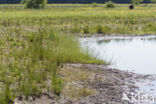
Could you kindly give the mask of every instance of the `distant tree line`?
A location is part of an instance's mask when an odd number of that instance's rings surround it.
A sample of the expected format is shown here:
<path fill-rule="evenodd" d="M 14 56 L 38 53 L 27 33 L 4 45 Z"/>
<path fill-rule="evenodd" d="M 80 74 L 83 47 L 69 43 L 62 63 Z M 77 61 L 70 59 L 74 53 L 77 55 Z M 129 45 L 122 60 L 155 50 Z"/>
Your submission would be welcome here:
<path fill-rule="evenodd" d="M 114 2 L 115 3 L 131 3 L 131 0 L 48 0 L 48 3 L 79 3 L 86 4 L 95 2 L 98 3 L 104 3 L 110 1 Z M 150 0 L 145 0 L 142 2 L 146 3 L 150 3 Z"/>
<path fill-rule="evenodd" d="M 48 0 L 48 3 L 83 3 L 83 4 L 93 3 L 93 2 L 96 2 L 96 3 L 104 3 L 110 1 L 110 0 Z M 21 2 L 21 0 L 0 0 L 0 4 L 16 4 Z M 131 3 L 131 0 L 111 0 L 112 2 L 115 2 L 115 3 Z M 145 0 L 143 1 L 144 3 L 150 3 L 151 0 Z"/>
<path fill-rule="evenodd" d="M 20 2 L 22 0 L 0 0 L 0 4 L 16 4 Z"/>

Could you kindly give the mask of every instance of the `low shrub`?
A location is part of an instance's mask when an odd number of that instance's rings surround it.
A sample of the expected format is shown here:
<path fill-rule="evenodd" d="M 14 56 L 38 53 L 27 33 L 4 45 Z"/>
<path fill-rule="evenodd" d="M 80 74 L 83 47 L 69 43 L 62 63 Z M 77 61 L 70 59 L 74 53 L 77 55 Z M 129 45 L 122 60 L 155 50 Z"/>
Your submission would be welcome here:
<path fill-rule="evenodd" d="M 40 8 L 44 8 L 46 6 L 47 2 L 47 0 L 23 0 L 22 3 L 24 3 L 26 6 L 26 8 L 33 8 L 37 9 Z"/>
<path fill-rule="evenodd" d="M 115 4 L 111 1 L 107 2 L 106 3 L 106 8 L 115 8 Z"/>
<path fill-rule="evenodd" d="M 98 6 L 96 2 L 94 2 L 91 4 L 93 7 L 97 7 Z"/>

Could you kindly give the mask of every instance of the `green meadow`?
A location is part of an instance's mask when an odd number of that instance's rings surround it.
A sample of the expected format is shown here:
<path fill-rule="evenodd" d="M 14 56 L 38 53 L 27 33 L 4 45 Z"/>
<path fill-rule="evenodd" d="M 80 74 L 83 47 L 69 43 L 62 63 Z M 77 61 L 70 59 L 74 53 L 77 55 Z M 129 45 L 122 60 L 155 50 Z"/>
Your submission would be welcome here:
<path fill-rule="evenodd" d="M 77 33 L 80 35 L 87 34 L 91 35 L 98 34 L 155 34 L 156 32 L 156 20 L 155 22 L 156 14 L 156 8 L 155 4 L 142 4 L 138 6 L 137 7 L 136 5 L 134 10 L 129 10 L 128 5 L 129 4 L 116 4 L 116 8 L 112 8 L 112 9 L 104 7 L 107 5 L 103 4 L 98 4 L 95 6 L 92 4 L 49 4 L 46 9 L 33 10 L 31 9 L 26 9 L 21 5 L 0 5 L 0 26 L 5 27 L 16 27 L 24 29 L 28 29 L 35 30 L 42 26 L 47 28 L 52 27 L 54 27 L 61 31 L 68 33 Z"/>

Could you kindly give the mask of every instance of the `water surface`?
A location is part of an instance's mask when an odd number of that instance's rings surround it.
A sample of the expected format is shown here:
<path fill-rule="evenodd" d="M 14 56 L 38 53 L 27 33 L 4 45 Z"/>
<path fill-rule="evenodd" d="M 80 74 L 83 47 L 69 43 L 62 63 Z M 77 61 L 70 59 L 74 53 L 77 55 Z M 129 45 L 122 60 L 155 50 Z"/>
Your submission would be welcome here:
<path fill-rule="evenodd" d="M 114 67 L 123 70 L 134 71 L 132 72 L 143 74 L 156 74 L 156 36 L 149 36 L 147 37 L 111 37 L 93 38 L 84 38 L 80 39 L 83 48 L 86 49 L 86 47 L 93 56 L 97 56 L 100 59 L 108 61 L 112 63 L 111 67 Z"/>

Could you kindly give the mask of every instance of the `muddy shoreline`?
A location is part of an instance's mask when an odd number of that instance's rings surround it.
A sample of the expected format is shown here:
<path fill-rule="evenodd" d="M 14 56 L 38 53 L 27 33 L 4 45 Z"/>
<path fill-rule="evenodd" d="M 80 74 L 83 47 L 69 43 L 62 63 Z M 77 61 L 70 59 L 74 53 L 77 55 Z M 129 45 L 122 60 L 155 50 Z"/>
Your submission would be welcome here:
<path fill-rule="evenodd" d="M 78 38 L 81 40 L 86 39 L 90 40 L 88 39 L 97 40 L 106 40 L 119 39 L 125 39 L 138 38 L 144 39 L 145 37 L 145 39 L 148 38 L 156 38 L 156 35 L 152 35 L 150 34 L 148 35 L 97 35 L 89 36 L 85 37 L 87 36 L 81 37 Z"/>
<path fill-rule="evenodd" d="M 131 92 L 135 92 L 138 90 L 138 86 L 135 85 L 136 81 L 147 79 L 151 79 L 153 78 L 152 75 L 145 75 L 137 74 L 130 72 L 123 71 L 116 69 L 109 68 L 105 65 L 84 64 L 65 64 L 63 69 L 60 70 L 69 70 L 72 75 L 73 72 L 71 71 L 78 70 L 82 70 L 77 73 L 81 73 L 82 71 L 86 71 L 83 73 L 90 73 L 94 74 L 92 76 L 88 76 L 87 80 L 76 80 L 76 82 L 71 86 L 77 86 L 75 87 L 83 86 L 87 88 L 89 88 L 95 91 L 97 93 L 90 94 L 92 95 L 77 97 L 79 98 L 73 98 L 69 96 L 70 92 L 69 95 L 66 90 L 60 97 L 56 97 L 56 96 L 51 93 L 53 92 L 48 92 L 37 97 L 38 96 L 30 97 L 30 98 L 26 100 L 22 100 L 16 99 L 15 104 L 60 104 L 136 104 L 122 99 L 123 97 L 123 93 Z M 76 77 L 78 76 L 73 75 Z M 64 76 L 63 73 L 62 76 Z M 71 83 L 73 82 L 68 82 Z"/>

